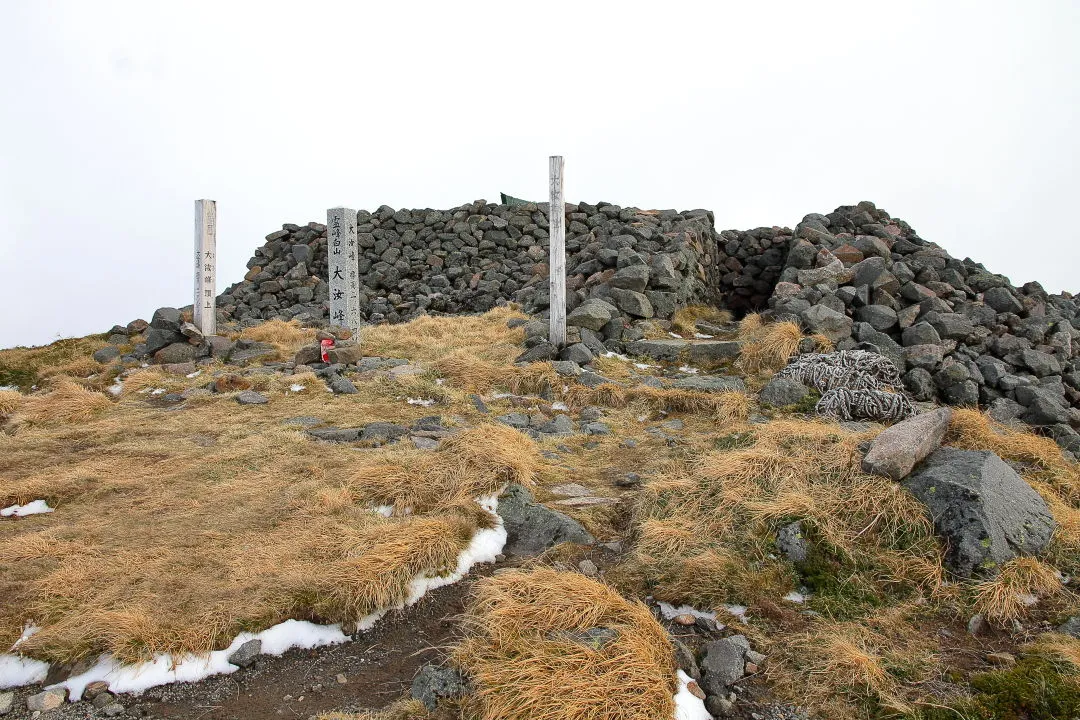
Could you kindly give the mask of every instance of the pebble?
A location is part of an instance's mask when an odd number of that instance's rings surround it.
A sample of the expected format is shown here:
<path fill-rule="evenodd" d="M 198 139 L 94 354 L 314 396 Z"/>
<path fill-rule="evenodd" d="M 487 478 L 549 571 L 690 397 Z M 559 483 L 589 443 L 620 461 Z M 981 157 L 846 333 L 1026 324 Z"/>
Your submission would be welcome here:
<path fill-rule="evenodd" d="M 345 685 L 348 681 L 346 675 L 340 673 L 336 675 L 336 680 L 338 684 Z"/>
<path fill-rule="evenodd" d="M 691 680 L 687 685 L 688 691 L 697 698 L 703 700 L 707 697 L 705 693 L 696 682 Z"/>
<path fill-rule="evenodd" d="M 8 714 L 12 709 L 14 701 L 14 692 L 0 692 L 0 716 Z"/>
<path fill-rule="evenodd" d="M 586 559 L 579 562 L 578 567 L 582 574 L 593 578 L 599 574 L 599 570 L 596 564 L 590 560 Z"/>
<path fill-rule="evenodd" d="M 692 614 L 687 613 L 678 615 L 673 618 L 673 621 L 677 624 L 684 626 L 692 626 L 696 624 L 697 618 Z"/>

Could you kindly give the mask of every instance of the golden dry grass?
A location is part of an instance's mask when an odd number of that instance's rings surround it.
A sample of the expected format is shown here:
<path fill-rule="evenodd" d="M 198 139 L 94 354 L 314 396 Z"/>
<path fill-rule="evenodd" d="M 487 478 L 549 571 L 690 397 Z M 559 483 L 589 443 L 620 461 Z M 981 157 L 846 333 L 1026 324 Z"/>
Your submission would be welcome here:
<path fill-rule="evenodd" d="M 1003 563 L 999 575 L 978 583 L 974 589 L 976 609 L 991 621 L 1004 622 L 1025 616 L 1038 599 L 1058 594 L 1065 589 L 1055 568 L 1033 557 L 1018 557 Z"/>
<path fill-rule="evenodd" d="M 24 397 L 20 392 L 12 390 L 0 390 L 0 415 L 9 415 L 15 412 L 22 403 Z"/>
<path fill-rule="evenodd" d="M 700 304 L 693 304 L 678 309 L 672 318 L 672 331 L 685 336 L 691 336 L 697 331 L 696 322 L 701 321 L 719 325 L 730 323 L 732 319 L 731 312 Z"/>
<path fill-rule="evenodd" d="M 745 421 L 749 415 L 753 401 L 746 393 L 735 391 L 715 393 L 699 392 L 674 388 L 655 388 L 647 386 L 637 386 L 626 388 L 613 384 L 603 384 L 593 388 L 574 383 L 565 394 L 564 398 L 569 407 L 577 409 L 592 405 L 598 405 L 614 408 L 624 408 L 636 403 L 652 412 L 704 414 L 713 418 L 721 425 L 729 425 Z"/>
<path fill-rule="evenodd" d="M 624 600 L 614 589 L 578 574 L 539 569 L 532 571 L 508 571 L 478 582 L 467 619 L 471 635 L 454 650 L 453 660 L 472 676 L 475 691 L 468 701 L 466 714 L 479 720 L 597 720 L 615 718 L 630 720 L 670 720 L 674 712 L 675 666 L 672 649 L 665 632 L 642 603 Z M 601 627 L 615 632 L 607 643 L 584 641 L 574 634 Z"/>
<path fill-rule="evenodd" d="M 268 406 L 237 406 L 232 393 L 194 398 L 178 409 L 155 408 L 149 389 L 177 392 L 203 385 L 220 366 L 213 365 L 194 378 L 168 374 L 158 367 L 136 370 L 127 376 L 117 401 L 67 378 L 56 378 L 43 390 L 27 396 L 5 392 L 2 401 L 22 422 L 15 434 L 0 436 L 0 506 L 45 498 L 56 510 L 53 514 L 0 523 L 0 645 L 11 644 L 31 618 L 43 629 L 20 648 L 42 659 L 65 660 L 107 650 L 129 661 L 158 652 L 203 651 L 224 646 L 239 630 L 260 629 L 289 617 L 348 623 L 374 610 L 403 601 L 415 574 L 450 570 L 476 530 L 493 522 L 471 499 L 508 481 L 530 482 L 539 458 L 531 440 L 504 426 L 481 426 L 448 440 L 435 453 L 412 450 L 408 444 L 360 452 L 347 446 L 314 442 L 301 431 L 282 425 L 287 418 L 312 414 L 349 428 L 380 419 L 408 424 L 433 410 L 405 403 L 408 392 L 435 385 L 425 377 L 392 384 L 379 379 L 359 383 L 356 396 L 331 396 L 316 376 L 248 376 L 271 397 Z M 369 508 L 382 502 L 413 507 L 410 516 L 383 518 Z M 260 338 L 288 345 L 298 330 L 285 324 Z M 412 486 L 381 485 L 378 478 L 405 477 Z M 470 415 L 458 396 L 446 389 L 440 401 L 458 401 L 458 411 Z M 473 321 L 491 327 L 505 326 L 504 316 Z"/>
<path fill-rule="evenodd" d="M 314 329 L 301 327 L 296 320 L 285 321 L 278 319 L 272 319 L 253 327 L 244 329 L 240 334 L 243 339 L 268 343 L 276 347 L 278 360 L 291 360 L 302 345 L 314 343 L 316 334 Z"/>
<path fill-rule="evenodd" d="M 1080 675 L 1080 639 L 1059 633 L 1044 633 L 1027 645 L 1026 649 L 1046 656 L 1052 659 L 1069 663 L 1073 668 L 1073 672 Z"/>
<path fill-rule="evenodd" d="M 757 314 L 749 314 L 739 323 L 738 338 L 741 344 L 738 367 L 748 374 L 777 371 L 785 366 L 792 356 L 796 354 L 804 334 L 798 324 L 791 321 L 764 323 Z"/>

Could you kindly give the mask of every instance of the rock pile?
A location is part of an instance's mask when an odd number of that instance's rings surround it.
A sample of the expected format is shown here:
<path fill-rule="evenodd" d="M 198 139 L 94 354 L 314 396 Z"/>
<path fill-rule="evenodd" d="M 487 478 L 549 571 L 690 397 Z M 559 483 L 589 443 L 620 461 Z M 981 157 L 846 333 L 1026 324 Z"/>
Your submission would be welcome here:
<path fill-rule="evenodd" d="M 903 384 L 916 400 L 940 400 L 951 405 L 988 407 L 998 420 L 1018 419 L 1047 431 L 1066 450 L 1080 453 L 1080 358 L 1080 305 L 1070 294 L 1048 295 L 1037 282 L 1018 288 L 971 259 L 957 260 L 940 247 L 923 239 L 906 223 L 866 202 L 824 215 L 809 214 L 797 226 L 783 271 L 769 301 L 771 315 L 797 318 L 808 330 L 826 335 L 841 349 L 868 348 L 891 358 L 903 372 Z"/>

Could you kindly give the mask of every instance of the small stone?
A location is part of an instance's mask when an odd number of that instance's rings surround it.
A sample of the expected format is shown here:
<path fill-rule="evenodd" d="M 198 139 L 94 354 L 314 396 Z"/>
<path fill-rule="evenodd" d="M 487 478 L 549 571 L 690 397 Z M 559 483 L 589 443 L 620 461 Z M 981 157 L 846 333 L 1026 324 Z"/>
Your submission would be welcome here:
<path fill-rule="evenodd" d="M 977 636 L 986 632 L 989 626 L 985 618 L 982 614 L 974 614 L 969 620 L 967 624 L 967 632 L 973 636 Z"/>
<path fill-rule="evenodd" d="M 599 573 L 599 569 L 595 563 L 590 560 L 586 559 L 579 562 L 578 566 L 581 573 L 589 577 L 596 577 Z"/>
<path fill-rule="evenodd" d="M 699 699 L 703 700 L 707 697 L 705 692 L 702 690 L 696 681 L 691 680 L 686 686 L 688 691 L 695 697 Z"/>
<path fill-rule="evenodd" d="M 758 664 L 751 662 L 747 662 L 745 666 L 745 673 L 750 674 L 758 672 Z"/>
<path fill-rule="evenodd" d="M 242 405 L 259 405 L 268 403 L 268 398 L 257 392 L 253 391 L 245 391 L 236 396 L 236 401 Z"/>
<path fill-rule="evenodd" d="M 677 624 L 688 627 L 694 625 L 696 622 L 696 617 L 692 614 L 687 613 L 674 616 L 673 621 Z"/>
<path fill-rule="evenodd" d="M 67 698 L 68 692 L 66 688 L 53 688 L 27 697 L 27 709 L 32 712 L 42 712 L 55 709 L 61 706 Z"/>
<path fill-rule="evenodd" d="M 93 353 L 93 359 L 97 362 L 103 364 L 109 363 L 120 356 L 120 351 L 115 347 L 111 345 L 100 349 Z"/>
<path fill-rule="evenodd" d="M 990 653 L 985 656 L 986 661 L 991 664 L 1002 667 L 1008 667 L 1016 664 L 1016 659 L 1014 655 L 1006 652 L 996 652 L 994 653 Z"/>
<path fill-rule="evenodd" d="M 14 702 L 14 692 L 0 692 L 0 716 L 8 714 L 12 709 Z"/>
<path fill-rule="evenodd" d="M 346 378 L 337 374 L 332 374 L 326 381 L 328 386 L 333 393 L 338 394 L 356 394 L 359 392 L 354 384 Z"/>
<path fill-rule="evenodd" d="M 748 650 L 746 653 L 746 659 L 750 662 L 755 664 L 759 666 L 764 663 L 766 659 L 765 655 L 759 652 L 752 650 Z"/>
<path fill-rule="evenodd" d="M 227 657 L 228 662 L 239 667 L 245 668 L 253 664 L 261 652 L 262 641 L 256 638 L 245 642 Z"/>
<path fill-rule="evenodd" d="M 345 685 L 348 681 L 346 675 L 340 673 L 336 675 L 336 682 L 341 685 Z"/>
<path fill-rule="evenodd" d="M 115 717 L 124 713 L 126 708 L 120 703 L 115 701 L 102 708 L 102 713 L 108 717 Z"/>
<path fill-rule="evenodd" d="M 86 685 L 82 694 L 82 698 L 85 700 L 91 701 L 101 694 L 108 692 L 109 686 L 107 682 L 103 681 L 94 681 Z"/>
<path fill-rule="evenodd" d="M 609 426 L 601 422 L 592 422 L 583 424 L 582 429 L 583 432 L 588 435 L 608 435 L 611 433 Z"/>

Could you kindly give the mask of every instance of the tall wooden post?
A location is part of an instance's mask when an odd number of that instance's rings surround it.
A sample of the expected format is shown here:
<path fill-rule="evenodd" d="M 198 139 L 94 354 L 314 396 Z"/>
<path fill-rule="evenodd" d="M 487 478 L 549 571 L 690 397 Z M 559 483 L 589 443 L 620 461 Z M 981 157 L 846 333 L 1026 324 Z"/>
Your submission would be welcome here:
<path fill-rule="evenodd" d="M 549 257 L 550 279 L 549 296 L 550 318 L 549 341 L 557 347 L 562 348 L 566 343 L 566 280 L 565 257 L 565 210 L 563 192 L 563 174 L 564 162 L 562 156 L 549 156 L 550 197 L 549 214 Z"/>
<path fill-rule="evenodd" d="M 328 267 L 330 293 L 330 324 L 350 329 L 355 335 L 359 330 L 359 280 L 358 275 L 357 212 L 352 209 L 339 207 L 327 210 Z"/>
<path fill-rule="evenodd" d="M 195 291 L 193 306 L 193 319 L 196 326 L 204 336 L 216 335 L 216 201 L 207 199 L 195 200 L 195 251 L 194 255 Z"/>

